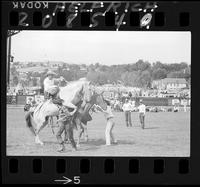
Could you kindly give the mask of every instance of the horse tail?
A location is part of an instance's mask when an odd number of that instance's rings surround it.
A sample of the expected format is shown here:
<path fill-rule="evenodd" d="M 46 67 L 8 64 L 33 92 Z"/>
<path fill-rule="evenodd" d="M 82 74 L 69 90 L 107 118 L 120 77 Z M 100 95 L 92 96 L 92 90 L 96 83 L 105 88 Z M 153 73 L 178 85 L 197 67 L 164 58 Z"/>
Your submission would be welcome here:
<path fill-rule="evenodd" d="M 36 132 L 35 132 L 33 124 L 31 118 L 32 118 L 31 114 L 32 116 L 32 112 L 28 112 L 25 117 L 26 125 L 35 136 L 36 136 Z"/>

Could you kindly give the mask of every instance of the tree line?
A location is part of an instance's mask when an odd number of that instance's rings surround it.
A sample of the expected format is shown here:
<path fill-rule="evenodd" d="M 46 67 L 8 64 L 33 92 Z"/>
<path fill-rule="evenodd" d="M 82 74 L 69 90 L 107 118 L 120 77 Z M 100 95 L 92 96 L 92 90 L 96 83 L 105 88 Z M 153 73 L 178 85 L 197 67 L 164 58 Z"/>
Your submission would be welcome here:
<path fill-rule="evenodd" d="M 151 87 L 151 84 L 153 80 L 157 80 L 167 78 L 184 78 L 187 80 L 186 81 L 190 82 L 191 72 L 191 66 L 184 62 L 179 63 L 165 64 L 158 62 L 151 64 L 147 61 L 139 60 L 136 63 L 119 65 L 110 65 L 112 66 L 101 65 L 98 63 L 89 66 L 89 70 L 87 74 L 88 79 L 95 83 L 100 85 L 104 84 L 113 83 L 121 83 L 125 85 L 125 86 L 142 87 L 147 87 L 145 88 Z"/>
<path fill-rule="evenodd" d="M 146 61 L 140 59 L 136 63 L 117 65 L 103 65 L 99 63 L 92 64 L 88 65 L 83 64 L 79 65 L 75 64 L 64 64 L 59 66 L 55 72 L 57 73 L 58 77 L 63 76 L 67 81 L 71 81 L 76 80 L 82 77 L 86 77 L 92 82 L 97 85 L 110 84 L 117 84 L 119 83 L 125 85 L 123 86 L 143 87 L 147 88 L 151 87 L 151 84 L 153 80 L 168 78 L 185 78 L 188 83 L 190 82 L 191 72 L 191 66 L 184 62 L 178 63 L 165 64 L 158 61 L 152 64 Z M 29 81 L 35 77 L 40 77 L 40 82 L 42 86 L 42 84 L 48 69 L 43 73 L 35 72 L 29 72 L 27 78 L 28 76 Z M 11 69 L 11 74 L 13 74 L 15 79 L 17 79 L 18 75 L 16 67 Z M 14 81 L 17 82 L 17 80 Z"/>

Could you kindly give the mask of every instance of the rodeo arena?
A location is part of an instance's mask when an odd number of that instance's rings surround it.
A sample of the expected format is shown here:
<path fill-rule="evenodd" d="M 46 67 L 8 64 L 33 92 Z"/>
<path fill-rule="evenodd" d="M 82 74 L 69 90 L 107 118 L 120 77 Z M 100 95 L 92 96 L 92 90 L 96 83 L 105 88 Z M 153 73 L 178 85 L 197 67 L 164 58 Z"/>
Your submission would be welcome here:
<path fill-rule="evenodd" d="M 56 80 L 54 77 L 54 72 L 49 70 L 44 81 L 44 90 L 42 90 L 42 85 L 37 87 L 25 87 L 20 83 L 15 87 L 9 87 L 7 90 L 7 155 L 42 156 L 145 156 L 189 156 L 190 129 L 190 92 L 184 79 L 176 79 L 168 78 L 152 82 L 152 89 L 145 89 L 134 87 L 127 87 L 119 84 L 117 85 L 109 84 L 98 86 L 93 84 L 84 77 L 75 81 L 66 82 L 65 86 L 53 85 L 52 82 L 63 80 L 63 76 Z"/>
<path fill-rule="evenodd" d="M 150 85 L 146 86 L 141 86 L 134 84 L 126 84 L 122 77 L 119 83 L 115 75 L 114 80 L 101 83 L 89 80 L 87 76 L 90 71 L 95 75 L 101 70 L 95 71 L 101 66 L 97 63 L 96 70 L 90 70 L 86 69 L 91 65 L 81 64 L 76 65 L 64 62 L 61 66 L 52 65 L 46 60 L 27 61 L 23 59 L 18 61 L 14 61 L 14 57 L 10 54 L 16 55 L 11 49 L 11 37 L 22 31 L 9 31 L 7 39 L 7 98 L 6 143 L 7 147 L 6 152 L 7 156 L 114 156 L 124 156 L 135 157 L 139 156 L 148 157 L 186 157 L 190 156 L 190 117 L 191 89 L 190 82 L 184 78 L 173 76 L 176 78 L 165 76 L 165 78 L 148 79 Z M 27 41 L 22 45 L 22 38 L 18 40 L 22 56 L 27 46 Z M 38 41 L 43 39 L 48 33 L 41 33 Z M 60 45 L 66 37 L 71 36 L 69 31 L 61 40 Z M 137 64 L 149 64 L 141 61 Z M 24 36 L 29 36 L 27 32 L 24 31 Z M 39 44 L 43 45 L 47 40 Z M 184 67 L 189 66 L 183 63 Z M 88 38 L 92 33 L 88 33 Z M 54 37 L 59 37 L 56 33 Z M 84 37 L 80 34 L 80 39 Z M 38 43 L 34 49 L 38 48 Z M 77 68 L 81 71 L 77 73 Z M 58 50 L 55 45 L 56 52 Z M 59 73 L 63 71 L 65 74 Z M 91 66 L 92 69 L 96 66 Z M 183 70 L 186 72 L 187 68 Z"/>

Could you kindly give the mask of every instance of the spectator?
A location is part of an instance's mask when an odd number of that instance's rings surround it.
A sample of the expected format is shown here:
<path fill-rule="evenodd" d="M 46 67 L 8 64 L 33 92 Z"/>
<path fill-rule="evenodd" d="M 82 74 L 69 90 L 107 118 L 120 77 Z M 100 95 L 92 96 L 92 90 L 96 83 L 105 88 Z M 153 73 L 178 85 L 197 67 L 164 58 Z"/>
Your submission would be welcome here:
<path fill-rule="evenodd" d="M 126 126 L 129 127 L 129 126 L 132 127 L 131 116 L 131 112 L 132 108 L 130 103 L 128 99 L 126 99 L 124 105 L 123 104 L 122 109 L 125 113 Z"/>
<path fill-rule="evenodd" d="M 177 104 L 175 104 L 174 107 L 174 112 L 178 112 L 179 110 L 179 108 Z"/>
<path fill-rule="evenodd" d="M 143 130 L 145 125 L 145 124 L 144 120 L 145 122 L 145 120 L 146 106 L 144 105 L 142 100 L 140 100 L 140 103 L 138 108 L 139 110 L 139 117 L 142 128 Z"/>
<path fill-rule="evenodd" d="M 133 97 L 132 96 L 132 93 L 130 91 L 128 94 L 129 98 Z"/>
<path fill-rule="evenodd" d="M 184 112 L 187 112 L 187 100 L 185 99 L 183 100 Z"/>

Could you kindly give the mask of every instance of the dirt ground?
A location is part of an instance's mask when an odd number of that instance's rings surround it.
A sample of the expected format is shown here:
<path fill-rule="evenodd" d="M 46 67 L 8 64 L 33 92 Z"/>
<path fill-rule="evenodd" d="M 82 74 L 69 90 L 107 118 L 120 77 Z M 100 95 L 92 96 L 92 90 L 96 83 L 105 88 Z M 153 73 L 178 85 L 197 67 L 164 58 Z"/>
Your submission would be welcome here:
<path fill-rule="evenodd" d="M 62 153 L 57 152 L 58 146 L 55 135 L 52 134 L 51 128 L 47 126 L 41 131 L 40 136 L 41 140 L 44 142 L 44 146 L 36 145 L 34 142 L 34 137 L 26 126 L 25 124 L 23 108 L 15 108 L 7 107 L 7 155 L 9 156 L 13 155 L 24 156 L 144 156 L 146 157 L 151 156 L 158 157 L 162 156 L 179 157 L 183 156 L 185 157 L 190 156 L 190 112 L 180 112 L 176 113 L 172 112 L 160 112 L 156 113 L 146 112 L 146 126 L 144 130 L 140 126 L 138 113 L 134 112 L 132 114 L 133 127 L 126 127 L 124 113 L 120 112 L 115 112 L 115 125 L 114 132 L 115 136 L 118 141 L 118 145 L 105 146 L 105 133 L 106 121 L 102 113 L 93 114 L 93 120 L 88 123 L 88 129 L 89 141 L 85 143 L 83 138 L 81 141 L 81 146 L 77 151 L 73 151 L 70 145 L 66 143 L 66 151 Z M 77 131 L 74 131 L 75 140 L 77 137 Z M 55 128 L 56 133 L 57 128 Z"/>

